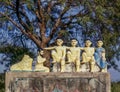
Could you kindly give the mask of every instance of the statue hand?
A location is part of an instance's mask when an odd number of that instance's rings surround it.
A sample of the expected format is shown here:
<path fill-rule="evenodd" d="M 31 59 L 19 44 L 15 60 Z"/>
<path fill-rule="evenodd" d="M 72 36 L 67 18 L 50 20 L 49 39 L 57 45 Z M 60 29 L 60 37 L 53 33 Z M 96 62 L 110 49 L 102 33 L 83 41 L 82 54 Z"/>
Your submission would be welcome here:
<path fill-rule="evenodd" d="M 106 60 L 106 58 L 104 57 L 101 58 L 104 60 Z"/>
<path fill-rule="evenodd" d="M 48 48 L 42 48 L 46 50 Z"/>
<path fill-rule="evenodd" d="M 62 57 L 61 60 L 64 60 L 66 58 Z"/>

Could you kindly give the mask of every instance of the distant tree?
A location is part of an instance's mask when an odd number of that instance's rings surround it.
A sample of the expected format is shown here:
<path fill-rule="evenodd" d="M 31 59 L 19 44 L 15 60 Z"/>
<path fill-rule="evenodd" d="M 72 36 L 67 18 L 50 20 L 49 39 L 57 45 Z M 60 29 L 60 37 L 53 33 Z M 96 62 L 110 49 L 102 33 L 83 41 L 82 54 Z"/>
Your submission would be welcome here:
<path fill-rule="evenodd" d="M 107 52 L 107 60 L 112 62 L 109 62 L 114 65 L 114 62 L 112 61 L 114 56 L 115 56 L 119 57 L 116 59 L 120 59 L 119 55 L 120 45 L 119 47 L 120 37 L 120 26 L 119 28 L 120 22 L 120 4 L 119 0 L 0 0 L 0 8 L 1 6 L 0 12 L 0 16 L 2 21 L 6 21 L 10 23 L 12 23 L 11 26 L 15 26 L 21 33 L 25 35 L 33 41 L 38 47 L 39 48 L 43 48 L 49 45 L 50 41 L 60 36 L 61 37 L 66 36 L 66 33 L 71 34 L 73 30 L 74 27 L 76 31 L 79 31 L 84 34 L 83 35 L 84 39 L 89 38 L 94 42 L 98 39 L 102 39 Z M 3 22 L 0 22 L 1 26 L 3 26 Z M 77 30 L 77 28 L 82 28 L 79 30 Z"/>
<path fill-rule="evenodd" d="M 11 64 L 10 65 L 15 63 L 21 61 L 21 60 L 25 54 L 29 55 L 32 59 L 33 58 L 36 56 L 32 54 L 34 53 L 30 52 L 27 48 L 18 47 L 17 45 L 17 47 L 13 46 L 15 47 L 11 46 L 8 46 L 0 48 L 0 52 L 3 53 L 5 53 L 6 57 L 5 56 L 5 60 L 7 56 L 8 57 L 12 58 L 8 60 L 13 61 L 9 63 Z"/>

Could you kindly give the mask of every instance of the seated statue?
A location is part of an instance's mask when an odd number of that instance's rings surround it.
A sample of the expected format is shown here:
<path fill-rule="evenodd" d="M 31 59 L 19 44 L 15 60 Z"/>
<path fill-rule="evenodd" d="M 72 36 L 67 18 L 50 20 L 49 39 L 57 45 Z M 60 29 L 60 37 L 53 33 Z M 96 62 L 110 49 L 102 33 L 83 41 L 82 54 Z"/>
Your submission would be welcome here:
<path fill-rule="evenodd" d="M 65 59 L 66 51 L 66 47 L 62 46 L 63 42 L 63 40 L 59 38 L 56 40 L 56 42 L 57 46 L 56 46 L 45 48 L 44 49 L 48 50 L 52 50 L 51 55 L 53 60 L 52 63 L 60 63 L 61 67 L 60 65 L 61 68 L 60 71 L 63 72 L 65 71 Z"/>
<path fill-rule="evenodd" d="M 78 42 L 77 40 L 73 38 L 71 41 L 71 47 L 67 47 L 68 51 L 67 50 L 67 55 L 68 63 L 74 63 L 76 67 L 76 71 L 79 72 L 80 70 L 80 47 L 76 47 L 76 46 Z"/>
<path fill-rule="evenodd" d="M 90 66 L 90 72 L 93 72 L 94 70 L 95 63 L 94 54 L 95 51 L 93 47 L 90 47 L 92 43 L 90 40 L 86 40 L 85 43 L 85 47 L 81 50 L 83 50 L 82 57 L 82 62 L 80 63 L 87 63 L 88 62 Z"/>
<path fill-rule="evenodd" d="M 43 64 L 46 60 L 47 59 L 42 57 L 44 56 L 41 56 L 45 53 L 42 51 L 41 50 L 38 54 L 37 60 L 37 64 L 36 64 L 34 72 L 35 71 L 48 72 L 49 72 L 49 68 L 44 66 Z"/>
<path fill-rule="evenodd" d="M 98 40 L 97 43 L 97 48 L 95 50 L 95 55 L 94 53 L 95 60 L 100 69 L 101 72 L 107 72 L 107 64 L 105 56 L 105 49 L 102 47 L 103 43 L 101 40 Z"/>

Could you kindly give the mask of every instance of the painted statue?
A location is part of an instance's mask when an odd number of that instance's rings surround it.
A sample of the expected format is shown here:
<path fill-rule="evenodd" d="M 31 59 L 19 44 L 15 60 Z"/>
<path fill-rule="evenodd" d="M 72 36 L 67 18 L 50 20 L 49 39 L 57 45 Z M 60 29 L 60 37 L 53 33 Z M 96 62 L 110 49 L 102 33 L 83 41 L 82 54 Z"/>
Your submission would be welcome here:
<path fill-rule="evenodd" d="M 63 42 L 63 40 L 59 38 L 56 40 L 56 42 L 57 46 L 49 47 L 43 49 L 50 50 L 51 50 L 51 55 L 53 60 L 52 63 L 60 63 L 61 67 L 61 70 L 59 71 L 64 72 L 65 70 L 65 59 L 66 51 L 66 47 L 62 46 Z"/>
<path fill-rule="evenodd" d="M 34 71 L 47 72 L 49 72 L 49 68 L 44 66 L 43 64 L 46 60 L 47 59 L 43 57 L 44 52 L 43 51 L 42 49 L 39 53 L 38 51 L 37 61 L 37 65 L 36 63 L 35 70 Z"/>
<path fill-rule="evenodd" d="M 94 69 L 97 67 L 95 65 L 97 64 L 98 67 L 97 68 L 102 72 L 107 72 L 107 64 L 105 56 L 105 49 L 101 46 L 103 46 L 103 42 L 100 40 L 97 41 L 97 48 L 91 47 L 92 42 L 90 40 L 86 40 L 85 43 L 85 47 L 77 47 L 77 45 L 78 41 L 75 38 L 71 39 L 71 47 L 63 46 L 63 40 L 59 38 L 57 39 L 56 40 L 56 46 L 44 48 L 45 50 L 49 50 L 51 51 L 51 55 L 53 60 L 52 63 L 53 63 L 55 68 L 54 68 L 58 73 L 58 71 L 63 72 L 68 72 L 70 69 L 70 72 L 74 71 L 78 72 L 83 71 L 85 68 L 89 70 L 84 70 L 87 71 L 94 72 L 98 69 Z M 20 62 L 11 66 L 10 69 L 12 71 L 32 71 L 32 63 L 33 59 L 28 55 L 24 55 L 24 56 Z M 34 71 L 46 72 L 50 72 L 49 68 L 44 66 L 44 62 L 47 60 L 43 56 L 44 53 L 42 49 L 38 54 L 37 59 L 37 63 Z M 67 57 L 67 63 L 70 63 L 68 64 L 64 64 L 66 63 L 65 60 Z M 90 67 L 86 68 L 87 64 Z M 83 57 L 81 59 L 80 55 L 81 56 Z M 72 68 L 73 66 L 74 68 L 74 69 Z M 81 55 L 79 54 L 81 53 Z M 82 51 L 82 54 L 81 52 Z M 86 67 L 83 67 L 84 66 Z"/>
<path fill-rule="evenodd" d="M 32 71 L 32 63 L 33 59 L 28 55 L 24 55 L 21 61 L 11 66 L 10 69 L 12 71 Z"/>
<path fill-rule="evenodd" d="M 67 51 L 68 49 L 67 54 L 68 63 L 74 63 L 76 67 L 76 72 L 79 72 L 80 70 L 80 47 L 76 47 L 78 42 L 77 40 L 73 38 L 72 40 L 71 38 L 71 47 L 67 47 Z"/>
<path fill-rule="evenodd" d="M 97 48 L 95 50 L 95 55 L 94 53 L 95 60 L 100 69 L 101 72 L 107 72 L 107 64 L 105 56 L 105 49 L 101 46 L 103 46 L 103 42 L 100 40 L 98 40 L 97 43 Z"/>
<path fill-rule="evenodd" d="M 85 43 L 85 47 L 81 50 L 83 50 L 82 57 L 82 62 L 80 63 L 87 63 L 88 62 L 90 66 L 90 72 L 94 72 L 95 66 L 95 62 L 94 55 L 95 49 L 92 47 L 91 46 L 92 42 L 90 40 L 86 40 Z"/>

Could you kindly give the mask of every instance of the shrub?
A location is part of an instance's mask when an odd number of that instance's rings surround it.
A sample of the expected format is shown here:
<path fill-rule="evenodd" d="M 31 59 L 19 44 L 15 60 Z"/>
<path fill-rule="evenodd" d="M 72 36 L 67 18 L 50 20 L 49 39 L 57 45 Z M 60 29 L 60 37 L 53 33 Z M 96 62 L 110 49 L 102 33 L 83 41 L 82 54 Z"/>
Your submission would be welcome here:
<path fill-rule="evenodd" d="M 120 82 L 113 82 L 111 85 L 111 92 L 120 92 Z"/>
<path fill-rule="evenodd" d="M 5 74 L 0 74 L 0 92 L 5 92 Z"/>

